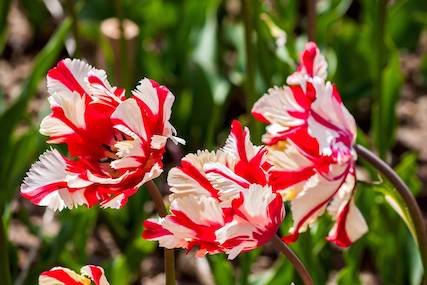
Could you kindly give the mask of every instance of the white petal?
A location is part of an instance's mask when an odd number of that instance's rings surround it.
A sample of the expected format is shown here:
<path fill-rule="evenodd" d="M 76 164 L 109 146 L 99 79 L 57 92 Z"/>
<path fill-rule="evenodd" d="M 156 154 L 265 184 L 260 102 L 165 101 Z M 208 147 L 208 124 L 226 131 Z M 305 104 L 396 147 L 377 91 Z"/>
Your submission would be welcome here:
<path fill-rule="evenodd" d="M 61 61 L 55 69 L 60 73 L 66 78 L 71 75 L 80 87 L 84 90 L 86 94 L 90 94 L 90 91 L 85 81 L 87 74 L 94 68 L 82 60 L 72 59 L 67 58 Z M 51 94 L 59 93 L 63 94 L 68 95 L 72 92 L 66 84 L 61 79 L 59 80 L 50 76 L 51 70 L 48 74 L 47 78 L 47 82 L 48 92 Z M 61 70 L 64 67 L 66 71 Z M 69 79 L 64 79 L 68 82 L 69 82 Z"/>
<path fill-rule="evenodd" d="M 149 107 L 153 114 L 158 114 L 159 112 L 159 99 L 156 88 L 154 87 L 153 86 L 149 79 L 145 78 L 140 81 L 140 83 L 136 88 L 136 90 L 133 90 L 132 93 L 134 96 L 141 100 Z"/>
<path fill-rule="evenodd" d="M 145 173 L 143 178 L 141 182 L 137 184 L 136 188 L 137 187 L 139 187 L 147 182 L 156 178 L 164 171 L 158 163 L 155 163 L 150 170 L 150 171 Z"/>
<path fill-rule="evenodd" d="M 204 166 L 205 171 L 207 174 L 206 176 L 214 188 L 218 189 L 219 196 L 222 202 L 222 206 L 226 207 L 231 205 L 232 200 L 238 197 L 242 191 L 249 187 L 250 183 L 246 180 L 236 174 L 231 170 L 224 165 L 219 163 L 206 163 Z"/>
<path fill-rule="evenodd" d="M 295 117 L 289 112 L 304 112 L 305 110 L 303 107 L 299 105 L 294 96 L 290 88 L 286 87 L 282 88 L 275 87 L 268 90 L 268 93 L 261 97 L 254 105 L 252 112 L 260 114 L 270 122 L 285 127 L 297 126 L 303 124 L 304 120 Z"/>
<path fill-rule="evenodd" d="M 211 196 L 211 194 L 208 189 L 205 188 L 202 181 L 198 181 L 197 178 L 193 177 L 185 172 L 186 166 L 176 167 L 170 170 L 168 176 L 168 184 L 171 186 L 170 191 L 174 193 L 169 197 L 173 199 L 179 196 L 183 196 L 191 194 Z M 227 156 L 221 151 L 215 152 L 211 152 L 204 150 L 206 151 L 198 151 L 197 154 L 188 154 L 181 160 L 189 164 L 203 177 L 207 179 L 204 170 L 204 165 L 209 162 L 217 162 L 223 163 L 227 160 Z"/>
<path fill-rule="evenodd" d="M 81 97 L 79 94 L 75 93 L 63 94 L 65 93 L 56 93 L 49 97 L 49 101 L 52 108 L 56 107 L 61 108 L 65 116 L 75 127 L 84 129 L 86 125 L 84 116 L 85 112 L 85 96 Z M 50 115 L 42 120 L 40 128 L 40 133 L 47 136 L 61 136 L 69 134 L 74 133 L 74 130 L 68 125 L 64 122 L 57 118 Z"/>
<path fill-rule="evenodd" d="M 68 276 L 70 278 L 76 282 L 76 284 L 84 284 L 88 282 L 89 281 L 90 282 L 88 279 L 67 268 L 61 267 L 55 267 L 48 271 L 60 271 L 62 275 Z M 68 285 L 59 280 L 54 277 L 51 277 L 42 273 L 39 277 L 38 281 L 39 285 Z"/>
<path fill-rule="evenodd" d="M 114 127 L 122 131 L 123 131 L 123 127 L 128 129 L 137 135 L 144 140 L 147 141 L 147 136 L 143 120 L 141 111 L 135 99 L 130 98 L 121 103 L 114 112 L 111 117 L 113 119 Z"/>
<path fill-rule="evenodd" d="M 171 209 L 178 210 L 183 212 L 194 222 L 201 225 L 213 223 L 218 223 L 222 224 L 224 223 L 222 210 L 217 199 L 211 197 L 205 196 L 195 196 L 190 195 L 186 196 L 180 197 L 171 201 Z"/>
<path fill-rule="evenodd" d="M 43 206 L 47 206 L 54 210 L 61 210 L 65 207 L 71 208 L 77 205 L 84 204 L 86 201 L 81 197 L 79 190 L 70 194 L 65 184 L 67 174 L 66 171 L 66 162 L 57 150 L 49 150 L 40 156 L 39 161 L 33 164 L 21 186 L 21 191 L 23 195 L 38 205 Z M 63 183 L 65 188 L 56 189 L 47 191 L 46 188 L 50 185 L 54 185 L 59 183 Z"/>
<path fill-rule="evenodd" d="M 158 149 L 156 150 L 162 149 L 165 145 L 168 137 L 164 136 L 157 135 L 153 135 L 151 139 L 151 148 L 154 149 Z"/>
<path fill-rule="evenodd" d="M 317 217 L 323 214 L 329 203 L 344 182 L 345 176 L 343 178 L 334 180 L 327 179 L 321 175 L 316 174 L 309 179 L 304 187 L 303 191 L 300 192 L 295 199 L 291 201 L 291 206 L 294 223 L 299 229 L 298 231 L 301 232 L 305 231 L 309 225 L 315 221 Z M 332 173 L 336 172 L 338 177 L 345 170 L 346 166 L 334 166 Z M 295 229 L 294 227 L 291 231 Z"/>
<path fill-rule="evenodd" d="M 104 269 L 98 266 L 90 265 L 89 265 L 82 267 L 81 270 L 82 275 L 84 275 L 88 276 L 94 281 L 96 285 L 109 285 L 109 283 L 105 276 Z"/>

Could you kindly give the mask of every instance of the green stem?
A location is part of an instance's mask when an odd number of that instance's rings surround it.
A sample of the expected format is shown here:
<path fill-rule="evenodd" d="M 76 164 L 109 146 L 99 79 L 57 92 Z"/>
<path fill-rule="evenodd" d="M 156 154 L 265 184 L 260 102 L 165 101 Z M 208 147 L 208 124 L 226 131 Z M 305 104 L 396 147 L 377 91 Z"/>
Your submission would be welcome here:
<path fill-rule="evenodd" d="M 305 285 L 314 285 L 314 282 L 310 274 L 304 265 L 296 255 L 280 237 L 276 235 L 273 236 L 272 242 L 275 248 L 283 254 L 292 264 L 294 268 L 295 268 L 299 275 Z"/>
<path fill-rule="evenodd" d="M 377 14 L 378 20 L 377 27 L 375 37 L 376 42 L 375 43 L 376 47 L 375 54 L 376 52 L 375 70 L 374 93 L 373 100 L 374 98 L 372 121 L 373 119 L 372 125 L 375 131 L 374 136 L 376 147 L 378 150 L 380 158 L 383 159 L 385 158 L 387 151 L 387 146 L 388 144 L 384 141 L 385 137 L 383 135 L 383 127 L 385 123 L 383 119 L 384 117 L 384 113 L 382 101 L 383 92 L 382 87 L 383 82 L 382 77 L 384 65 L 385 43 L 385 28 L 387 12 L 387 4 L 388 0 L 378 0 L 378 7 Z"/>
<path fill-rule="evenodd" d="M 176 285 L 175 268 L 174 250 L 164 248 L 164 260 L 166 279 L 166 285 Z M 157 211 L 161 217 L 165 217 L 167 215 L 167 211 L 160 192 L 154 181 L 150 181 L 145 184 L 146 188 L 151 196 L 153 202 Z"/>
<path fill-rule="evenodd" d="M 8 242 L 8 240 L 7 235 L 3 218 L 4 207 L 1 204 L 0 209 L 0 263 L 0 274 L 2 282 L 2 284 L 7 285 L 12 285 L 11 276 L 9 261 Z"/>
<path fill-rule="evenodd" d="M 355 145 L 354 148 L 359 156 L 367 161 L 384 175 L 395 188 L 405 203 L 406 206 L 414 226 L 417 242 L 420 252 L 423 264 L 424 272 L 424 277 L 427 272 L 427 231 L 423 216 L 415 198 L 409 188 L 393 169 L 387 164 L 366 148 L 360 145 Z M 423 284 L 427 284 L 425 279 Z"/>
<path fill-rule="evenodd" d="M 250 0 L 242 0 L 243 15 L 244 25 L 245 45 L 246 67 L 246 73 L 245 82 L 247 99 L 247 103 L 248 113 L 251 109 L 256 100 L 255 85 L 255 64 L 254 47 L 253 26 L 252 13 L 251 9 L 252 5 Z"/>
<path fill-rule="evenodd" d="M 247 112 L 250 113 L 253 105 L 257 101 L 256 88 L 256 66 L 255 43 L 253 21 L 253 12 L 252 8 L 257 6 L 252 4 L 251 0 L 241 0 L 243 16 L 244 26 L 245 53 L 246 63 L 245 88 Z M 252 133 L 253 131 L 252 137 L 258 139 L 260 135 L 261 131 L 261 125 L 252 120 L 253 123 L 251 127 Z"/>

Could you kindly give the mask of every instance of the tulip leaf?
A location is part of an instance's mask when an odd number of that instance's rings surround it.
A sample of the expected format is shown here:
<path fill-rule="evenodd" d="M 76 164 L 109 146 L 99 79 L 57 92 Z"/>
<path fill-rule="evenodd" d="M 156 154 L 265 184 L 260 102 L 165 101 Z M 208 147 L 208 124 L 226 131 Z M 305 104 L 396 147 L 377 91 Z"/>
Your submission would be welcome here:
<path fill-rule="evenodd" d="M 375 185 L 373 189 L 383 194 L 386 200 L 389 204 L 395 211 L 403 220 L 405 222 L 414 238 L 417 242 L 414 225 L 407 206 L 402 198 L 396 189 L 387 181 L 379 185 Z M 416 175 L 416 156 L 412 153 L 410 153 L 405 155 L 400 163 L 396 167 L 396 171 L 399 176 L 407 183 L 412 191 L 413 196 L 420 191 L 421 185 L 419 179 Z"/>
<path fill-rule="evenodd" d="M 211 266 L 215 281 L 215 284 L 220 285 L 234 285 L 236 284 L 236 280 L 235 278 L 233 269 L 230 263 L 225 256 L 226 255 L 216 254 L 217 255 L 212 255 L 208 256 L 208 259 Z"/>
<path fill-rule="evenodd" d="M 37 93 L 37 89 L 42 78 L 45 77 L 48 70 L 54 63 L 58 56 L 63 46 L 63 42 L 68 34 L 71 27 L 71 23 L 69 20 L 65 20 L 61 25 L 45 47 L 43 49 L 36 57 L 33 70 L 30 77 L 26 81 L 22 91 L 18 99 L 11 104 L 0 116 L 0 127 L 2 130 L 0 133 L 0 147 L 5 155 L 10 157 L 3 157 L 2 161 L 0 164 L 0 176 L 3 182 L 8 179 L 10 170 L 5 163 L 5 162 L 13 158 L 9 156 L 11 155 L 13 151 L 12 135 L 16 126 L 25 116 L 27 106 L 31 98 Z"/>
<path fill-rule="evenodd" d="M 250 285 L 274 285 L 289 284 L 293 281 L 294 271 L 292 265 L 287 258 L 280 254 L 272 267 L 264 272 L 251 275 L 250 280 Z"/>

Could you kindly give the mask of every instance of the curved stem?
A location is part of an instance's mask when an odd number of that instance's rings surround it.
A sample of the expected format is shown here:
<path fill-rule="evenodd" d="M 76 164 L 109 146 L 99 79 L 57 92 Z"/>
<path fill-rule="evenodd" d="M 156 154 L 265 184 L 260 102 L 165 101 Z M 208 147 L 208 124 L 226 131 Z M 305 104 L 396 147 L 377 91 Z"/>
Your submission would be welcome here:
<path fill-rule="evenodd" d="M 367 161 L 384 175 L 389 181 L 394 186 L 405 203 L 414 225 L 416 237 L 420 251 L 424 269 L 424 276 L 427 272 L 427 236 L 426 225 L 421 211 L 414 196 L 412 194 L 409 188 L 391 167 L 366 148 L 360 145 L 355 145 L 354 148 L 359 156 Z"/>
<path fill-rule="evenodd" d="M 175 268 L 174 250 L 164 248 L 164 262 L 166 278 L 166 285 L 176 285 Z M 161 217 L 165 217 L 167 215 L 167 211 L 165 206 L 163 202 L 163 199 L 157 186 L 153 181 L 148 181 L 145 185 L 155 205 L 157 211 Z"/>
<path fill-rule="evenodd" d="M 304 265 L 296 255 L 286 244 L 279 236 L 275 235 L 274 236 L 272 240 L 274 247 L 278 250 L 283 253 L 292 264 L 297 271 L 302 280 L 305 285 L 314 285 L 313 279 L 308 271 L 305 267 Z"/>

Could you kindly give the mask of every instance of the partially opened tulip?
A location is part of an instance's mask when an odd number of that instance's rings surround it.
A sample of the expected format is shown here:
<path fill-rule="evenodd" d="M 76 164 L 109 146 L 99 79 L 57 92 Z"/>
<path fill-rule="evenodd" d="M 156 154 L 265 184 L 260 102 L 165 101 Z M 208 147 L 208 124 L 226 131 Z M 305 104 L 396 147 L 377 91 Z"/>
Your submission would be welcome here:
<path fill-rule="evenodd" d="M 206 254 L 223 253 L 228 254 L 229 260 L 235 258 L 239 253 L 249 251 L 265 243 L 274 236 L 284 217 L 284 209 L 281 196 L 275 193 L 267 182 L 267 171 L 270 166 L 266 162 L 266 151 L 264 147 L 254 146 L 250 141 L 248 128 L 243 130 L 239 122 L 233 121 L 231 133 L 224 148 L 215 152 L 199 151 L 195 154 L 190 154 L 183 158 L 180 166 L 169 171 L 168 182 L 173 193 L 170 197 L 171 201 L 171 214 L 163 218 L 147 220 L 144 224 L 143 238 L 159 241 L 160 246 L 168 248 L 183 248 L 189 251 L 197 247 L 197 255 L 202 256 Z"/>
<path fill-rule="evenodd" d="M 124 89 L 113 87 L 108 83 L 105 72 L 94 68 L 80 60 L 65 59 L 59 62 L 57 66 L 49 71 L 47 78 L 48 91 L 50 95 L 49 100 L 52 113 L 41 121 L 40 132 L 49 137 L 48 143 L 67 145 L 70 157 L 64 156 L 54 149 L 46 151 L 30 169 L 21 187 L 21 194 L 35 204 L 58 210 L 84 205 L 90 207 L 99 203 L 102 207 L 121 208 L 127 201 L 128 197 L 134 194 L 142 184 L 158 176 L 162 171 L 162 159 L 167 138 L 178 141 L 174 136 L 175 130 L 169 122 L 174 96 L 168 89 L 149 79 L 142 79 L 130 98 L 126 99 Z"/>
<path fill-rule="evenodd" d="M 329 82 L 325 82 L 327 64 L 314 43 L 308 43 L 305 50 L 301 56 L 301 64 L 295 73 L 288 77 L 287 81 L 290 86 L 278 87 L 273 88 L 255 103 L 252 112 L 256 119 L 268 124 L 267 132 L 263 137 L 263 142 L 269 146 L 268 162 L 272 165 L 270 172 L 270 182 L 274 190 L 281 192 L 285 200 L 290 200 L 294 223 L 289 235 L 284 238 L 286 242 L 294 242 L 298 237 L 299 233 L 304 231 L 321 215 L 327 210 L 336 222 L 329 234 L 328 240 L 342 247 L 348 246 L 363 235 L 367 230 L 366 222 L 355 205 L 355 162 L 357 157 L 353 148 L 356 137 L 356 125 L 354 119 L 345 107 L 335 86 Z"/>
<path fill-rule="evenodd" d="M 92 281 L 96 285 L 110 285 L 106 278 L 104 272 L 103 268 L 93 265 L 87 265 L 81 268 L 81 275 L 67 268 L 59 267 L 55 267 L 48 271 L 42 273 L 39 277 L 39 285 L 90 285 Z"/>

